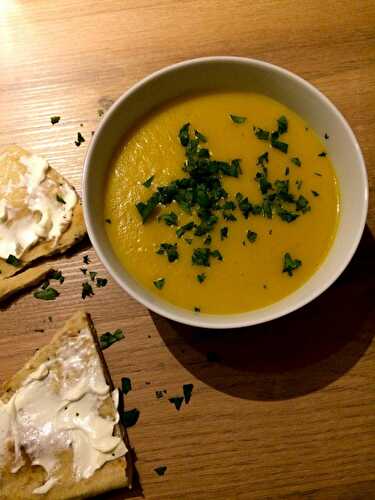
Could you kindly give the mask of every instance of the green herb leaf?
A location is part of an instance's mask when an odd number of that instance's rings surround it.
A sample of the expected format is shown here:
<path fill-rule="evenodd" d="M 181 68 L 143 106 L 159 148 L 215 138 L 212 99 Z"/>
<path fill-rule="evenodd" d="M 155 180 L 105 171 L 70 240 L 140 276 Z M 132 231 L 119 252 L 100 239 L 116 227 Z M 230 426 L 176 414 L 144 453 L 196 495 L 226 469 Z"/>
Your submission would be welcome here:
<path fill-rule="evenodd" d="M 47 287 L 47 288 L 35 291 L 33 295 L 34 295 L 35 298 L 43 300 L 54 300 L 59 296 L 59 292 L 53 288 L 49 287 Z"/>
<path fill-rule="evenodd" d="M 108 281 L 106 278 L 97 278 L 96 281 L 96 286 L 99 287 L 105 287 L 107 285 Z"/>
<path fill-rule="evenodd" d="M 193 240 L 194 239 L 188 238 L 184 238 L 185 242 L 190 245 L 192 244 Z"/>
<path fill-rule="evenodd" d="M 203 245 L 210 245 L 212 242 L 212 237 L 210 234 L 208 235 L 207 236 L 203 243 L 205 244 Z"/>
<path fill-rule="evenodd" d="M 55 280 L 60 282 L 60 284 L 64 284 L 63 283 L 65 279 L 64 276 L 63 276 L 61 271 L 52 270 L 48 275 L 48 278 L 52 280 Z"/>
<path fill-rule="evenodd" d="M 197 130 L 195 130 L 195 136 L 199 141 L 200 142 L 205 143 L 207 142 L 207 138 L 201 133 Z"/>
<path fill-rule="evenodd" d="M 257 127 L 254 126 L 253 129 L 254 132 L 256 137 L 260 140 L 263 140 L 268 141 L 270 136 L 270 133 L 267 131 L 261 128 Z"/>
<path fill-rule="evenodd" d="M 10 253 L 6 260 L 6 264 L 7 263 L 15 267 L 19 267 L 22 263 L 18 258 L 11 254 Z"/>
<path fill-rule="evenodd" d="M 286 154 L 288 151 L 288 144 L 284 142 L 276 140 L 272 140 L 271 142 L 271 146 L 275 149 L 277 149 Z"/>
<path fill-rule="evenodd" d="M 100 345 L 101 349 L 103 350 L 109 347 L 116 342 L 124 338 L 124 335 L 122 330 L 120 329 L 116 329 L 113 333 L 109 332 L 107 332 L 103 334 L 99 337 Z"/>
<path fill-rule="evenodd" d="M 179 132 L 179 136 L 180 142 L 183 147 L 185 147 L 188 145 L 189 141 L 189 133 L 190 123 L 185 123 L 181 128 Z"/>
<path fill-rule="evenodd" d="M 66 204 L 65 200 L 60 196 L 57 194 L 56 197 L 56 199 L 59 203 Z"/>
<path fill-rule="evenodd" d="M 87 274 L 87 269 L 85 268 L 80 268 L 81 272 L 85 275 Z"/>
<path fill-rule="evenodd" d="M 247 233 L 247 238 L 250 243 L 254 243 L 256 241 L 257 237 L 257 233 L 250 230 L 248 230 Z"/>
<path fill-rule="evenodd" d="M 291 160 L 292 163 L 297 166 L 300 167 L 302 164 L 299 158 L 297 157 L 292 157 Z"/>
<path fill-rule="evenodd" d="M 162 289 L 165 284 L 165 278 L 160 278 L 154 281 L 153 282 L 154 286 L 158 289 Z"/>
<path fill-rule="evenodd" d="M 301 180 L 296 180 L 296 185 L 298 190 L 300 190 L 302 186 L 303 181 Z"/>
<path fill-rule="evenodd" d="M 158 218 L 159 221 L 162 220 L 166 223 L 165 224 L 169 226 L 178 224 L 178 218 L 176 214 L 177 213 L 171 212 L 169 213 L 161 214 Z"/>
<path fill-rule="evenodd" d="M 299 217 L 299 214 L 297 214 L 294 212 L 288 211 L 287 209 L 280 207 L 277 210 L 277 215 L 284 221 L 288 223 L 292 222 Z"/>
<path fill-rule="evenodd" d="M 215 250 L 210 252 L 210 255 L 220 261 L 224 260 L 223 259 L 222 254 L 218 251 L 220 250 Z"/>
<path fill-rule="evenodd" d="M 50 119 L 52 125 L 56 124 L 60 121 L 61 117 L 56 115 L 55 116 L 51 116 Z"/>
<path fill-rule="evenodd" d="M 234 214 L 225 212 L 224 211 L 223 216 L 224 220 L 229 221 L 236 221 L 237 219 Z"/>
<path fill-rule="evenodd" d="M 290 170 L 288 166 L 287 166 L 285 170 L 285 176 L 288 176 L 290 172 Z"/>
<path fill-rule="evenodd" d="M 319 157 L 326 157 L 327 155 L 327 153 L 323 151 L 324 152 L 319 153 L 318 156 Z"/>
<path fill-rule="evenodd" d="M 171 263 L 178 259 L 179 255 L 177 249 L 177 243 L 173 244 L 165 243 L 161 243 L 159 248 L 156 253 L 160 255 L 166 255 L 168 259 L 169 262 Z"/>
<path fill-rule="evenodd" d="M 202 274 L 199 274 L 196 276 L 197 280 L 199 283 L 203 283 L 206 278 L 206 274 L 204 273 L 200 273 Z"/>
<path fill-rule="evenodd" d="M 144 183 L 143 181 L 143 186 L 147 188 L 150 188 L 154 179 L 155 176 L 154 175 L 150 176 Z"/>
<path fill-rule="evenodd" d="M 286 133 L 288 130 L 288 123 L 287 119 L 284 115 L 277 119 L 278 127 L 278 132 L 280 135 Z"/>
<path fill-rule="evenodd" d="M 176 397 L 169 398 L 169 402 L 170 402 L 175 405 L 176 410 L 180 410 L 181 407 L 184 400 L 184 398 L 183 397 L 175 396 Z"/>
<path fill-rule="evenodd" d="M 138 409 L 134 407 L 134 409 L 126 411 L 121 412 L 121 421 L 125 428 L 129 428 L 135 425 L 137 422 L 139 418 L 140 413 Z"/>
<path fill-rule="evenodd" d="M 301 211 L 304 213 L 305 213 L 310 210 L 309 203 L 307 199 L 304 196 L 300 195 L 296 202 L 296 209 L 297 211 Z"/>
<path fill-rule="evenodd" d="M 193 265 L 197 265 L 209 267 L 210 265 L 210 261 L 209 263 L 210 257 L 210 250 L 207 248 L 197 248 L 193 250 L 192 259 L 192 263 Z"/>
<path fill-rule="evenodd" d="M 256 164 L 264 167 L 265 165 L 265 164 L 269 163 L 269 159 L 268 152 L 266 152 L 264 153 L 258 157 Z"/>
<path fill-rule="evenodd" d="M 322 174 L 318 172 L 314 172 L 314 175 L 321 177 L 322 177 Z"/>
<path fill-rule="evenodd" d="M 176 230 L 176 234 L 178 238 L 181 238 L 186 232 L 191 230 L 195 227 L 195 223 L 192 221 L 182 226 Z"/>
<path fill-rule="evenodd" d="M 86 297 L 90 297 L 94 295 L 94 292 L 91 285 L 87 282 L 83 282 L 85 283 L 82 283 L 82 295 L 81 293 L 82 299 L 85 299 Z"/>
<path fill-rule="evenodd" d="M 132 389 L 131 379 L 127 377 L 123 377 L 122 379 L 121 377 L 121 383 L 122 393 L 125 395 L 129 393 Z"/>
<path fill-rule="evenodd" d="M 155 393 L 157 399 L 159 399 L 163 398 L 164 394 L 165 392 L 166 394 L 166 390 L 162 391 L 164 390 L 156 390 Z"/>
<path fill-rule="evenodd" d="M 319 193 L 316 191 L 313 190 L 311 191 L 314 196 L 317 197 L 319 196 Z"/>
<path fill-rule="evenodd" d="M 283 272 L 287 272 L 289 276 L 293 276 L 293 271 L 299 268 L 302 264 L 302 262 L 298 259 L 292 259 L 291 255 L 289 253 L 285 253 L 287 254 L 284 254 L 283 268 Z"/>
<path fill-rule="evenodd" d="M 223 240 L 227 238 L 228 236 L 228 227 L 224 227 L 220 229 L 220 234 L 221 240 Z"/>
<path fill-rule="evenodd" d="M 146 203 L 142 202 L 136 203 L 136 207 L 142 218 L 142 222 L 145 223 L 159 203 L 160 201 L 160 194 L 158 193 L 154 193 L 147 201 Z"/>
<path fill-rule="evenodd" d="M 248 197 L 245 198 L 241 193 L 237 193 L 236 196 L 236 200 L 238 204 L 238 206 L 242 213 L 245 219 L 248 219 L 249 215 L 253 210 L 253 205 L 249 202 Z"/>
<path fill-rule="evenodd" d="M 157 475 L 162 476 L 164 475 L 167 469 L 167 466 L 160 466 L 154 469 L 154 471 L 155 471 Z"/>
<path fill-rule="evenodd" d="M 81 132 L 78 132 L 77 135 L 77 141 L 76 139 L 75 144 L 78 148 L 84 141 L 85 143 L 85 139 L 82 135 Z"/>
<path fill-rule="evenodd" d="M 230 114 L 230 117 L 233 122 L 234 123 L 239 124 L 243 124 L 246 120 L 247 118 L 243 116 L 241 116 Z"/>
<path fill-rule="evenodd" d="M 86 256 L 83 256 L 83 263 L 86 265 L 88 265 L 90 262 L 89 256 L 88 255 L 84 255 Z"/>
<path fill-rule="evenodd" d="M 188 404 L 191 398 L 192 393 L 194 386 L 193 384 L 184 384 L 183 387 L 183 392 L 185 400 L 185 403 Z"/>

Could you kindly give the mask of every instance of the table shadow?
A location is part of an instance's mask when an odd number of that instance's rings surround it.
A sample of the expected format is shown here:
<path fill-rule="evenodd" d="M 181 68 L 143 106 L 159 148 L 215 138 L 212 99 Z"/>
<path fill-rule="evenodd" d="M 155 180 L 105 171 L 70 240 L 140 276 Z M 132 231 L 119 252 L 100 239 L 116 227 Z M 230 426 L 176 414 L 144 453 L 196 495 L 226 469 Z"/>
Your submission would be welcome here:
<path fill-rule="evenodd" d="M 281 400 L 298 397 L 320 389 L 335 381 L 353 367 L 369 347 L 375 332 L 375 280 L 375 240 L 367 225 L 358 249 L 347 269 L 329 289 L 311 303 L 301 309 L 282 318 L 264 324 L 236 330 L 208 330 L 187 326 L 165 319 L 152 312 L 151 316 L 166 346 L 184 367 L 200 380 L 218 390 L 233 396 L 253 400 Z"/>

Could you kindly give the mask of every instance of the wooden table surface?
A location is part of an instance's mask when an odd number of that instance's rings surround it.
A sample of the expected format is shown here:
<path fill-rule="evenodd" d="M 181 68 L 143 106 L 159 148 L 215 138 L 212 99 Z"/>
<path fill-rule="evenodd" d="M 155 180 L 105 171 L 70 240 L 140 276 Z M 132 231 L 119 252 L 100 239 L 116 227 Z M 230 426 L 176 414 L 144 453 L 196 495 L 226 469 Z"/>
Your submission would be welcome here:
<path fill-rule="evenodd" d="M 0 0 L 0 146 L 15 142 L 43 155 L 79 189 L 84 155 L 92 133 L 99 121 L 98 110 L 105 110 L 120 94 L 145 75 L 164 66 L 187 58 L 221 54 L 261 58 L 292 70 L 319 87 L 342 111 L 358 136 L 367 164 L 370 183 L 370 206 L 368 222 L 360 247 L 344 275 L 322 296 L 298 312 L 271 324 L 230 332 L 201 331 L 177 325 L 151 313 L 126 295 L 111 279 L 109 285 L 84 301 L 80 298 L 82 255 L 88 254 L 92 261 L 90 268 L 104 277 L 109 277 L 88 243 L 58 263 L 66 278 L 56 302 L 37 301 L 28 291 L 0 313 L 0 381 L 13 374 L 74 311 L 83 307 L 92 314 L 99 333 L 122 327 L 127 337 L 104 352 L 116 384 L 124 376 L 131 377 L 133 389 L 126 398 L 127 407 L 140 409 L 139 422 L 128 431 L 136 456 L 143 494 L 147 500 L 188 500 L 275 499 L 375 499 L 375 373 L 374 260 L 375 208 L 374 199 L 375 163 L 375 2 L 371 0 L 346 1 L 300 0 L 204 0 L 130 0 L 96 1 Z M 181 393 L 184 383 L 195 384 L 191 402 L 177 411 L 167 398 Z M 87 140 L 78 148 L 73 144 L 79 130 Z M 166 464 L 166 474 L 160 478 L 153 469 Z M 155 390 L 167 390 L 167 396 L 157 400 Z M 52 127 L 50 116 L 61 115 L 61 121 Z"/>

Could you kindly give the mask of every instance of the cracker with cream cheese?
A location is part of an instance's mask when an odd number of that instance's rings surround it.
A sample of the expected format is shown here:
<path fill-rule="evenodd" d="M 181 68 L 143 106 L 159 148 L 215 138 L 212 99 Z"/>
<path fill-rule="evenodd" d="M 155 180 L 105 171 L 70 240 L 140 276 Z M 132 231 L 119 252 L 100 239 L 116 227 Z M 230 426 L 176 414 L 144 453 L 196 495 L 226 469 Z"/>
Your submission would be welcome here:
<path fill-rule="evenodd" d="M 4 500 L 63 500 L 89 497 L 131 485 L 132 469 L 125 430 L 118 423 L 118 390 L 114 391 L 98 342 L 93 325 L 88 315 L 80 312 L 73 316 L 45 347 L 36 352 L 29 362 L 4 386 L 4 392 L 0 399 L 0 498 Z"/>
<path fill-rule="evenodd" d="M 15 144 L 0 150 L 0 301 L 22 289 L 42 281 L 53 267 L 53 262 L 37 263 L 40 259 L 64 252 L 85 236 L 86 232 L 80 200 L 73 187 L 42 158 L 34 155 Z"/>

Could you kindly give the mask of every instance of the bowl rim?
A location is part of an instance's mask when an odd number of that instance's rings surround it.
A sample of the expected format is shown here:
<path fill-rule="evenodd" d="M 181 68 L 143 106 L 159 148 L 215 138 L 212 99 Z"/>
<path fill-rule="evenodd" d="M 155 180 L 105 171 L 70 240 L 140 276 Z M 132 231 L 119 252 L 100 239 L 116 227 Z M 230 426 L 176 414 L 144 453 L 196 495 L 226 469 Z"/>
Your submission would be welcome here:
<path fill-rule="evenodd" d="M 210 56 L 184 60 L 164 67 L 147 75 L 130 87 L 117 98 L 104 115 L 90 143 L 85 156 L 82 177 L 82 190 L 83 212 L 88 234 L 95 251 L 109 273 L 121 288 L 127 292 L 130 296 L 152 311 L 171 320 L 191 326 L 212 329 L 229 329 L 246 327 L 271 321 L 293 312 L 314 300 L 331 286 L 347 267 L 359 245 L 365 226 L 367 218 L 369 192 L 367 172 L 363 155 L 357 139 L 346 119 L 327 96 L 306 80 L 294 73 L 277 65 L 258 59 L 234 56 Z M 147 296 L 140 296 L 112 267 L 107 258 L 95 233 L 89 207 L 87 201 L 90 169 L 97 143 L 101 138 L 101 133 L 107 122 L 128 97 L 150 82 L 162 75 L 172 73 L 180 68 L 212 62 L 223 62 L 248 64 L 275 72 L 295 81 L 317 96 L 342 123 L 351 140 L 359 161 L 362 178 L 363 202 L 361 209 L 361 217 L 352 238 L 351 246 L 335 271 L 327 280 L 306 296 L 299 299 L 281 311 L 264 313 L 263 317 L 251 319 L 251 316 L 246 319 L 242 316 L 251 315 L 252 311 L 230 314 L 197 314 L 180 308 L 182 312 L 191 313 L 186 317 L 181 317 L 176 306 L 177 312 L 166 310 L 163 306 L 163 300 L 156 298 L 155 302 L 149 300 Z M 254 310 L 260 312 L 262 308 Z"/>

